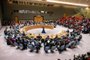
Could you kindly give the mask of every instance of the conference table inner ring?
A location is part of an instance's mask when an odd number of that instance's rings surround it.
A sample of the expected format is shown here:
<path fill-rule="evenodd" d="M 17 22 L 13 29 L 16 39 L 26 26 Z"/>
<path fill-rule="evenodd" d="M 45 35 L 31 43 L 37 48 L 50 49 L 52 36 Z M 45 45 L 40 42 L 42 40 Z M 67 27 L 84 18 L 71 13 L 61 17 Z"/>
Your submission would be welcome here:
<path fill-rule="evenodd" d="M 34 25 L 24 26 L 22 30 L 23 31 L 25 32 L 32 29 L 43 28 L 50 29 L 54 29 L 54 26 L 52 25 L 43 25 L 37 24 L 39 25 Z"/>

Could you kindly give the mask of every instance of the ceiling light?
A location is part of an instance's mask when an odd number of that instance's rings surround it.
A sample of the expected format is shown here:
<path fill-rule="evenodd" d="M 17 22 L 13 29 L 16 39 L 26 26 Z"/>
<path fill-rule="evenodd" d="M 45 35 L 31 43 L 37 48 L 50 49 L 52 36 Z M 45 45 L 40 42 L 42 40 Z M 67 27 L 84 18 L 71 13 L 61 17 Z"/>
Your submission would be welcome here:
<path fill-rule="evenodd" d="M 89 10 L 89 7 L 84 8 L 87 10 Z"/>
<path fill-rule="evenodd" d="M 59 1 L 47 0 L 47 2 L 57 3 L 64 4 L 72 5 L 81 6 L 88 7 L 90 5 L 84 4 L 75 3 L 67 2 Z"/>

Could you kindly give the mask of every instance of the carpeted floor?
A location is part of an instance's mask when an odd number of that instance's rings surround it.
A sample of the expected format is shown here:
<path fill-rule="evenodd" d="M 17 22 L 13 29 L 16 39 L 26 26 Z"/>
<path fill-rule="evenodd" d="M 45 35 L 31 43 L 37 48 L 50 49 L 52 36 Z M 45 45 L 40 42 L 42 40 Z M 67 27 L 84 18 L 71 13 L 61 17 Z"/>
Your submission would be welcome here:
<path fill-rule="evenodd" d="M 72 49 L 67 49 L 67 51 L 65 51 L 60 54 L 56 51 L 55 53 L 51 54 L 52 53 L 46 54 L 43 49 L 43 47 L 41 50 L 39 54 L 34 53 L 30 53 L 29 50 L 21 51 L 22 50 L 17 50 L 15 47 L 7 46 L 4 38 L 3 32 L 5 28 L 4 26 L 0 31 L 0 60 L 57 60 L 58 58 L 62 60 L 68 59 L 66 60 L 71 59 L 73 59 L 73 55 L 76 54 L 74 55 L 83 54 L 89 51 L 90 51 L 90 35 L 88 34 L 82 34 L 83 38 L 82 37 L 82 41 L 80 41 L 80 44 L 76 47 L 78 48 Z M 63 30 L 63 27 L 62 28 Z"/>

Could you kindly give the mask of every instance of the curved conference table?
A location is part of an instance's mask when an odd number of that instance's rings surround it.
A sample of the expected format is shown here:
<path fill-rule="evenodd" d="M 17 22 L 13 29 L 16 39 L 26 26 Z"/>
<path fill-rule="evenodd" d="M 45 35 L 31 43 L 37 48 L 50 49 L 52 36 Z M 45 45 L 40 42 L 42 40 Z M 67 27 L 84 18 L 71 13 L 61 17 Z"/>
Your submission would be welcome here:
<path fill-rule="evenodd" d="M 25 32 L 26 34 L 27 31 L 32 29 L 43 28 L 43 27 L 47 29 L 54 29 L 54 25 L 43 25 L 37 24 L 39 25 L 35 25 L 25 26 L 22 28 L 20 30 L 21 33 Z M 57 34 L 58 36 L 59 37 L 64 36 L 68 33 L 64 31 L 61 31 L 61 32 Z M 42 35 L 43 39 L 44 38 L 48 35 L 46 34 L 47 35 Z M 51 35 L 51 38 L 54 38 L 56 35 Z M 37 35 L 33 34 L 33 31 L 32 34 L 35 38 L 36 36 Z M 29 36 L 29 34 L 26 35 Z"/>
<path fill-rule="evenodd" d="M 43 28 L 49 29 L 53 29 L 55 27 L 52 25 L 44 25 L 38 24 L 36 25 L 32 25 L 23 27 L 22 31 L 26 32 L 27 31 L 32 29 Z"/>

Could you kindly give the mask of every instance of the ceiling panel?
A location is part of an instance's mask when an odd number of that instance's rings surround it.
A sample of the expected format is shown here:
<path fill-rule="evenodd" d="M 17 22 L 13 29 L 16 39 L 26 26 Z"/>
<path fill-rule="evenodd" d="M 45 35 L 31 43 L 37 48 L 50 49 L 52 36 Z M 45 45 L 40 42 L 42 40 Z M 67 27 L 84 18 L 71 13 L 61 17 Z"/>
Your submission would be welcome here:
<path fill-rule="evenodd" d="M 63 2 L 78 3 L 78 4 L 86 4 L 90 6 L 90 0 L 17 0 L 17 1 L 25 1 L 25 2 L 31 2 L 31 1 L 34 1 L 35 2 L 35 1 L 38 1 L 44 3 L 45 2 L 47 3 L 48 1 L 63 1 Z M 12 0 L 13 1 L 13 0 Z M 14 0 L 15 1 L 15 0 Z"/>

